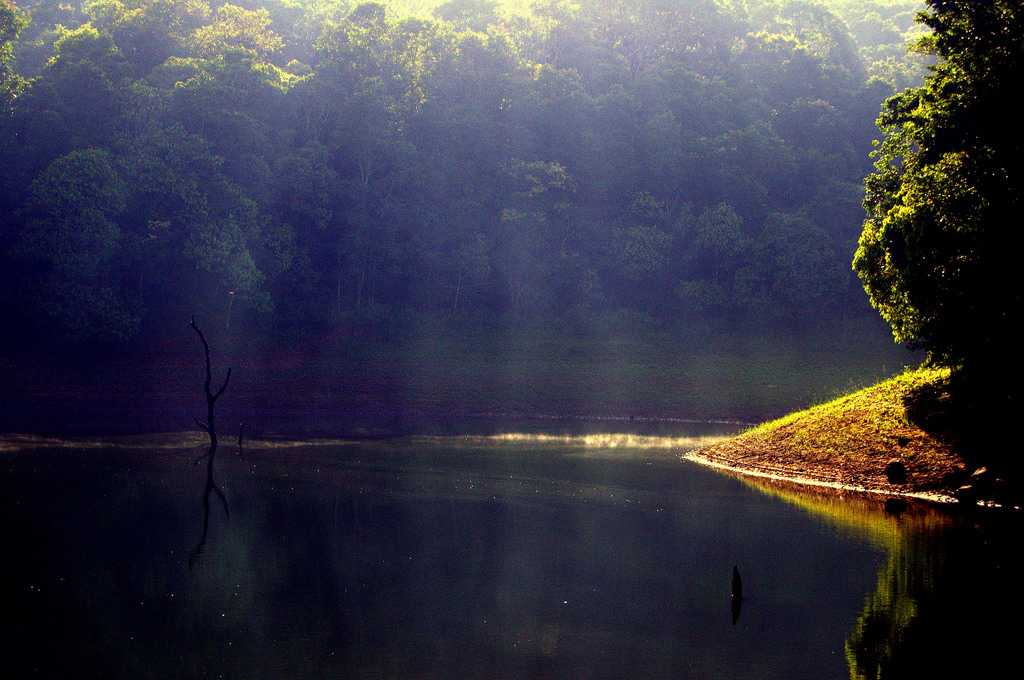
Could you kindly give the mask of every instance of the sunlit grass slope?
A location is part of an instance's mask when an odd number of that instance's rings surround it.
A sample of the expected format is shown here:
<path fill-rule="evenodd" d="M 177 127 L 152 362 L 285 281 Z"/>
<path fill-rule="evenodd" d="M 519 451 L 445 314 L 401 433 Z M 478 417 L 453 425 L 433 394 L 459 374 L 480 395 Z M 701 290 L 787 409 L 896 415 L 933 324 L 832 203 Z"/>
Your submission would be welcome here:
<path fill-rule="evenodd" d="M 699 455 L 712 463 L 757 472 L 864 488 L 897 492 L 946 491 L 953 489 L 966 471 L 965 462 L 949 443 L 915 423 L 908 413 L 908 404 L 924 390 L 941 386 L 948 378 L 948 371 L 932 369 L 916 369 L 840 398 L 760 425 L 724 442 L 702 450 Z M 884 470 L 891 460 L 903 462 L 909 474 L 906 484 L 891 484 Z"/>

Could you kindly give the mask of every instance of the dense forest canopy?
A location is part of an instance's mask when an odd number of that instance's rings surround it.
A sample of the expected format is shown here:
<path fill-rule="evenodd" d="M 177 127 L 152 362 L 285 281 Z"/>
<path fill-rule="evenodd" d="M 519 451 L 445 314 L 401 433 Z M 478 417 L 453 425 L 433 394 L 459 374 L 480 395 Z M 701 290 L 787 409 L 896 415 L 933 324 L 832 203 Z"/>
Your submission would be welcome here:
<path fill-rule="evenodd" d="M 507 319 L 585 318 L 624 313 L 648 320 L 799 325 L 864 311 L 867 306 L 849 263 L 863 218 L 861 189 L 880 103 L 897 89 L 920 81 L 927 58 L 905 55 L 918 2 L 646 0 L 416 1 L 358 4 L 335 0 L 238 0 L 238 4 L 188 0 L 0 0 L 0 312 L 33 330 L 27 337 L 122 342 L 175 327 L 196 311 L 288 336 L 352 324 L 391 324 L 416 315 L 443 316 L 471 323 Z"/>

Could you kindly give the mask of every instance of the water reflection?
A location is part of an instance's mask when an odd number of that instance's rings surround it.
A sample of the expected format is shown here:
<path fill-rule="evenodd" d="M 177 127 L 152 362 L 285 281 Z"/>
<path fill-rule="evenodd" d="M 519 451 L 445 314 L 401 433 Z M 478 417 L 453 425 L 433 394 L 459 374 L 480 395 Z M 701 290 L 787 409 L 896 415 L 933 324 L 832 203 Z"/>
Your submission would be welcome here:
<path fill-rule="evenodd" d="M 742 597 L 732 597 L 730 602 L 731 620 L 733 627 L 737 624 L 739 620 L 742 608 Z"/>
<path fill-rule="evenodd" d="M 829 497 L 763 482 L 744 480 L 750 486 L 803 509 L 844 533 L 861 536 L 886 549 L 886 559 L 877 576 L 877 586 L 868 596 L 844 647 L 851 680 L 922 677 L 933 678 L 985 677 L 1005 672 L 1006 661 L 1014 661 L 1023 591 L 1016 576 L 1024 564 L 1015 548 L 1020 529 L 1020 520 L 1013 516 L 963 517 L 903 501 L 885 503 L 860 497 Z"/>
<path fill-rule="evenodd" d="M 193 568 L 197 560 L 201 557 L 206 545 L 209 530 L 210 508 L 210 499 L 211 493 L 215 493 L 221 502 L 226 518 L 230 518 L 230 511 L 228 501 L 224 492 L 215 481 L 214 470 L 214 461 L 216 450 L 216 446 L 211 446 L 204 458 L 198 459 L 197 463 L 205 459 L 207 463 L 206 470 L 206 478 L 204 490 L 202 497 L 202 514 L 203 518 L 201 535 L 196 545 L 189 553 L 189 569 Z M 239 441 L 239 449 L 241 452 L 241 435 Z"/>
<path fill-rule="evenodd" d="M 676 677 L 807 680 L 872 677 L 920 677 L 910 666 L 948 675 L 927 655 L 969 649 L 949 641 L 955 636 L 993 660 L 1013 657 L 983 639 L 995 626 L 975 624 L 975 618 L 1007 621 L 990 596 L 1018 565 L 1000 547 L 1012 533 L 957 521 L 914 505 L 900 508 L 749 488 L 731 478 L 679 461 L 671 450 L 587 449 L 560 443 L 447 444 L 441 441 L 381 442 L 298 447 L 248 442 L 245 457 L 221 455 L 196 508 L 197 474 L 187 449 L 56 449 L 7 454 L 0 461 L 0 514 L 7 522 L 11 560 L 0 560 L 0 636 L 15 653 L 5 658 L 11 677 L 375 677 Z M 745 602 L 729 596 L 733 565 L 741 570 Z M 957 580 L 980 572 L 977 564 L 1002 564 L 983 573 L 990 583 Z M 223 503 L 213 485 L 230 494 L 230 521 L 221 524 Z M 193 549 L 199 508 L 204 539 Z M 960 601 L 956 616 L 940 611 L 942 604 Z"/>

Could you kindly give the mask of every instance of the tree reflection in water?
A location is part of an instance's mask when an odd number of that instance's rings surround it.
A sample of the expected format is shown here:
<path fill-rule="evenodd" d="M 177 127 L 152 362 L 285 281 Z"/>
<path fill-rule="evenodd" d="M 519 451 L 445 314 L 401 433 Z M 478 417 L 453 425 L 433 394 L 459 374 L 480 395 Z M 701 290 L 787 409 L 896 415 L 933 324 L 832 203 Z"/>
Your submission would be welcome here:
<path fill-rule="evenodd" d="M 1021 521 L 1014 516 L 961 514 L 915 504 L 886 504 L 866 497 L 824 495 L 762 481 L 742 480 L 749 485 L 807 511 L 840 532 L 886 550 L 886 560 L 879 572 L 876 589 L 866 597 L 864 606 L 846 641 L 845 650 L 851 680 L 902 678 L 982 677 L 996 674 L 1013 661 L 1022 591 L 1017 575 L 1024 564 L 1014 548 Z"/>
<path fill-rule="evenodd" d="M 231 517 L 227 499 L 224 493 L 215 481 L 213 464 L 215 450 L 211 448 L 207 455 L 207 471 L 205 488 L 202 499 L 203 519 L 201 536 L 195 547 L 189 552 L 189 569 L 193 568 L 197 560 L 201 557 L 207 541 L 209 527 L 210 507 L 210 495 L 215 492 L 220 500 L 226 517 Z"/>

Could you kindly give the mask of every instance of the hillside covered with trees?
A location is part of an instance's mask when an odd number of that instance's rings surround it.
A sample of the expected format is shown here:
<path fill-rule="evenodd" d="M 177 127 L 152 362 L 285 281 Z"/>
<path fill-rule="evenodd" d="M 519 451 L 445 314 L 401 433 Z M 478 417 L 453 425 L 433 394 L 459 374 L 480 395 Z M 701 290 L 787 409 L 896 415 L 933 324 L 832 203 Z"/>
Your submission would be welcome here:
<path fill-rule="evenodd" d="M 623 314 L 650 322 L 800 327 L 871 312 L 849 264 L 865 214 L 861 206 L 877 112 L 886 96 L 921 79 L 926 58 L 905 55 L 918 2 L 646 0 L 394 2 L 358 5 L 340 0 L 271 0 L 210 3 L 205 0 L 0 0 L 0 313 L 30 330 L 20 338 L 122 344 L 160 335 L 195 313 L 283 338 L 357 325 L 392 326 L 422 315 L 483 324 L 499 319 L 595 318 Z"/>

